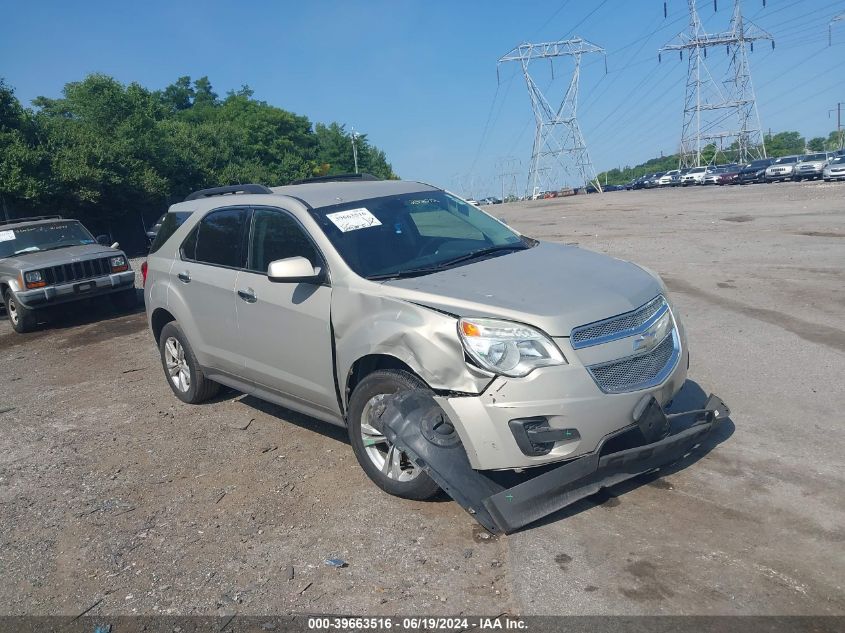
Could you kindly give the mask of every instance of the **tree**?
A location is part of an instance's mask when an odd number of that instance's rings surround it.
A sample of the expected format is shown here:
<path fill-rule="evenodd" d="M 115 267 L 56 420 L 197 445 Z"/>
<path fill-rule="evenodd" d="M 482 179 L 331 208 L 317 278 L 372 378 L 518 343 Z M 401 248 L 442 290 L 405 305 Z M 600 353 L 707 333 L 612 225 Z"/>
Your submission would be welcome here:
<path fill-rule="evenodd" d="M 820 152 L 825 150 L 825 138 L 821 137 L 814 137 L 807 142 L 807 149 L 816 152 Z"/>
<path fill-rule="evenodd" d="M 194 81 L 186 75 L 159 91 L 151 91 L 135 82 L 125 85 L 106 75 L 92 73 L 81 81 L 65 84 L 61 98 L 39 97 L 33 101 L 34 110 L 23 108 L 11 89 L 0 78 L 0 204 L 13 215 L 55 212 L 84 221 L 95 233 L 112 233 L 126 248 L 140 247 L 144 239 L 142 227 L 154 221 L 166 207 L 196 189 L 236 183 L 255 182 L 276 185 L 319 174 L 354 170 L 350 135 L 340 123 L 313 126 L 308 118 L 255 99 L 252 89 L 245 85 L 220 99 L 207 76 Z M 365 134 L 357 136 L 360 169 L 384 178 L 395 177 L 383 151 L 371 145 Z"/>

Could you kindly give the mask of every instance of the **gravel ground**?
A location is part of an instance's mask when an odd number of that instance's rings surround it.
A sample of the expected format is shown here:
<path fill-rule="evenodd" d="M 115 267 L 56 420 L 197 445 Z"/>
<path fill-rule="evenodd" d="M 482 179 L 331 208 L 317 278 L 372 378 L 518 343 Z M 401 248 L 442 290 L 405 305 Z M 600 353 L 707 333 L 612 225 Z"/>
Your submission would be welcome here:
<path fill-rule="evenodd" d="M 734 410 L 733 421 L 700 455 L 662 473 L 640 478 L 580 503 L 516 535 L 490 538 L 448 497 L 424 504 L 389 497 L 370 484 L 355 461 L 343 431 L 232 391 L 202 406 L 183 405 L 170 394 L 142 312 L 117 313 L 106 306 L 71 309 L 34 334 L 16 335 L 5 320 L 0 326 L 0 594 L 3 614 L 78 614 L 101 599 L 91 614 L 270 614 L 322 612 L 357 614 L 562 613 L 845 614 L 842 477 L 845 352 L 845 184 L 789 183 L 780 185 L 612 193 L 494 207 L 493 212 L 530 236 L 568 242 L 640 262 L 664 275 L 687 326 L 692 353 L 689 389 L 718 392 Z M 323 563 L 334 556 L 348 563 L 338 570 Z"/>

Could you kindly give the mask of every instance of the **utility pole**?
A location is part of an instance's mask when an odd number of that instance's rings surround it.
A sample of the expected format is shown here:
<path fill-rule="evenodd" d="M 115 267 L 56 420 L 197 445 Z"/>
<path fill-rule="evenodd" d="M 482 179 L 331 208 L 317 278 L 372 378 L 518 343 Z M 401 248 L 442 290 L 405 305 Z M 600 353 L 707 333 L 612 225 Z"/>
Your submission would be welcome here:
<path fill-rule="evenodd" d="M 536 124 L 536 128 L 526 190 L 526 197 L 532 197 L 541 190 L 540 185 L 546 180 L 543 189 L 559 188 L 560 183 L 549 183 L 553 166 L 561 168 L 569 174 L 569 163 L 573 163 L 580 179 L 585 185 L 592 181 L 600 192 L 601 187 L 587 150 L 586 144 L 577 121 L 577 99 L 582 55 L 592 53 L 606 54 L 604 49 L 579 37 L 571 39 L 532 44 L 526 43 L 520 45 L 499 59 L 497 63 L 497 76 L 499 64 L 510 62 L 519 62 L 527 86 Z M 533 78 L 528 66 L 532 61 L 548 59 L 554 76 L 554 59 L 566 56 L 574 59 L 574 70 L 568 87 L 559 106 L 554 109 Z"/>
<path fill-rule="evenodd" d="M 829 46 L 833 45 L 832 44 L 832 29 L 835 22 L 841 21 L 845 20 L 845 13 L 833 17 L 829 23 Z"/>
<path fill-rule="evenodd" d="M 354 166 L 354 170 L 357 175 L 358 173 L 358 158 L 356 142 L 358 136 L 353 127 L 351 133 L 351 141 L 353 154 Z"/>
<path fill-rule="evenodd" d="M 829 119 L 832 112 L 837 112 L 837 135 L 838 139 L 839 149 L 845 148 L 845 135 L 843 135 L 841 120 L 842 103 L 838 102 L 836 108 L 828 110 L 828 115 Z"/>
<path fill-rule="evenodd" d="M 660 49 L 658 57 L 661 62 L 663 52 L 678 51 L 681 60 L 686 50 L 688 55 L 688 67 L 680 150 L 680 167 L 701 167 L 703 149 L 711 142 L 722 147 L 726 139 L 732 139 L 736 146 L 736 161 L 742 163 L 766 156 L 747 54 L 746 46 L 752 51 L 756 40 L 770 40 L 774 49 L 774 37 L 743 18 L 740 0 L 735 0 L 730 31 L 709 34 L 704 31 L 697 9 L 695 0 L 687 0 L 690 19 L 688 31 L 679 34 L 674 42 Z M 717 50 L 724 46 L 730 59 L 728 78 L 722 82 L 715 81 L 706 63 L 708 49 Z M 724 122 L 734 117 L 738 126 L 734 129 L 726 128 Z M 724 83 L 724 93 L 719 84 Z M 710 160 L 715 160 L 718 150 Z"/>

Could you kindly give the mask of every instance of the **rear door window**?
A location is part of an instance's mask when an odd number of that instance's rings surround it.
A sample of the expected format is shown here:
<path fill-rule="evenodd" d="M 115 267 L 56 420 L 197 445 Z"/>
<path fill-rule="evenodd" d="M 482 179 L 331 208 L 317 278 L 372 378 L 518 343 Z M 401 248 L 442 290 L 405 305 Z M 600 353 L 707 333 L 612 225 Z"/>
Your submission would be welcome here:
<path fill-rule="evenodd" d="M 200 221 L 185 241 L 181 249 L 183 258 L 201 263 L 232 268 L 242 268 L 244 264 L 246 227 L 248 223 L 248 208 L 230 208 L 211 212 Z"/>
<path fill-rule="evenodd" d="M 157 251 L 175 232 L 191 214 L 190 212 L 168 212 L 163 218 L 155 238 L 152 243 L 149 252 L 151 254 Z"/>

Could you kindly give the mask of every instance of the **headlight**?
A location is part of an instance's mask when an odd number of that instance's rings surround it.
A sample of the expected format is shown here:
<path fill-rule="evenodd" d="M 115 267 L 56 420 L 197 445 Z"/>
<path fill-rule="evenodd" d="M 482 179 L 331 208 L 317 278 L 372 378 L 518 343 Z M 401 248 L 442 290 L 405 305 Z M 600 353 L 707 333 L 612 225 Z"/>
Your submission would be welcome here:
<path fill-rule="evenodd" d="M 512 377 L 523 377 L 535 368 L 568 363 L 556 345 L 546 336 L 534 328 L 515 322 L 491 319 L 462 319 L 458 323 L 458 330 L 464 348 L 470 357 L 483 368 L 495 373 Z"/>
<path fill-rule="evenodd" d="M 41 271 L 32 271 L 24 273 L 24 278 L 25 284 L 27 288 L 35 288 L 42 287 L 46 286 L 46 282 L 43 275 Z"/>
<path fill-rule="evenodd" d="M 110 258 L 111 267 L 113 271 L 122 271 L 128 268 L 126 260 L 124 256 L 116 256 Z"/>

